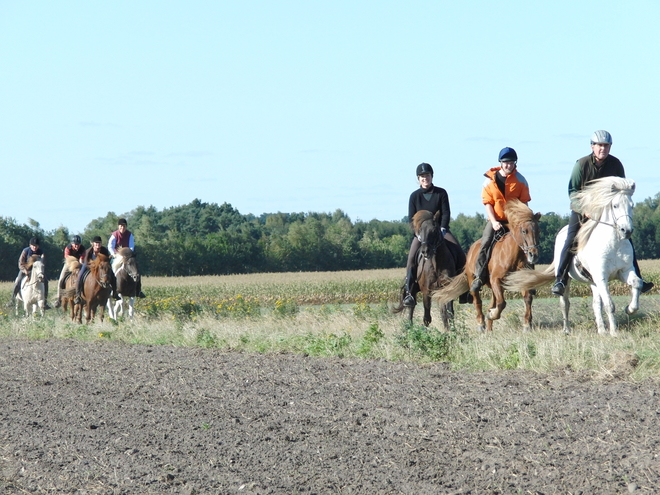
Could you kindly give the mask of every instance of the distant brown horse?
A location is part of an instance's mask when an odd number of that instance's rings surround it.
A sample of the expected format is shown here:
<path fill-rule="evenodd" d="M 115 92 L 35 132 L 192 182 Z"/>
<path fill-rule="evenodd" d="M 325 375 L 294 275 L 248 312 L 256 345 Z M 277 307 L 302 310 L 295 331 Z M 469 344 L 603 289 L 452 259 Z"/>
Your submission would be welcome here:
<path fill-rule="evenodd" d="M 68 255 L 65 261 L 69 274 L 64 281 L 64 285 L 60 287 L 61 291 L 61 298 L 63 311 L 70 309 L 70 315 L 73 322 L 76 318 L 76 308 L 74 303 L 76 286 L 81 264 L 78 258 Z"/>
<path fill-rule="evenodd" d="M 417 282 L 410 293 L 415 299 L 420 290 L 423 295 L 424 316 L 422 320 L 427 327 L 431 322 L 431 298 L 432 292 L 447 283 L 462 270 L 465 263 L 465 255 L 460 246 L 445 240 L 442 234 L 440 226 L 440 211 L 434 215 L 426 210 L 420 210 L 414 216 L 412 220 L 414 230 L 421 243 L 417 259 Z M 453 314 L 453 298 L 441 303 L 441 315 L 444 328 L 449 330 L 449 322 Z M 405 295 L 405 288 L 402 288 L 398 306 L 392 309 L 396 314 L 404 310 L 403 299 Z M 408 319 L 412 323 L 414 306 L 409 308 Z"/>
<path fill-rule="evenodd" d="M 75 310 L 76 320 L 78 323 L 82 323 L 82 306 L 84 306 L 86 317 L 86 323 L 89 324 L 94 318 L 98 307 L 99 308 L 100 318 L 103 322 L 105 307 L 112 292 L 109 258 L 105 255 L 99 253 L 96 258 L 88 264 L 89 272 L 86 276 L 83 284 L 83 288 L 81 296 L 85 303 L 76 306 Z M 72 297 L 72 292 L 75 297 L 75 288 L 73 289 L 68 289 L 62 293 L 62 297 Z"/>
<path fill-rule="evenodd" d="M 502 282 L 508 273 L 533 266 L 539 260 L 539 223 L 540 213 L 534 214 L 530 208 L 518 200 L 509 200 L 506 205 L 505 210 L 507 217 L 509 231 L 493 244 L 490 259 L 484 276 L 487 280 L 485 285 L 491 288 L 493 296 L 487 316 L 487 330 L 492 332 L 492 321 L 500 318 L 502 312 L 506 306 Z M 468 252 L 465 271 L 453 279 L 450 284 L 435 292 L 433 297 L 441 303 L 453 299 L 470 287 L 474 278 L 474 270 L 481 244 L 479 239 L 473 244 Z M 531 291 L 526 290 L 522 292 L 526 308 L 523 326 L 523 331 L 527 331 L 531 328 L 532 318 L 532 305 L 533 295 Z M 472 294 L 477 315 L 478 331 L 484 332 L 484 317 L 480 292 L 475 290 Z"/>

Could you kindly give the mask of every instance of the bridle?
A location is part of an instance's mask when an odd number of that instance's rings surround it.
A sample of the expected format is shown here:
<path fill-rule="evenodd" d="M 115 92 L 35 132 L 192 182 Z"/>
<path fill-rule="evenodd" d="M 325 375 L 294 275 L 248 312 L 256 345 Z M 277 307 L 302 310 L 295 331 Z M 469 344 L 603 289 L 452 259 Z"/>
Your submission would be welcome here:
<path fill-rule="evenodd" d="M 538 251 L 539 247 L 539 244 L 535 244 L 531 245 L 527 243 L 526 239 L 523 236 L 523 241 L 522 243 L 517 239 L 515 233 L 514 235 L 514 230 L 510 229 L 509 230 L 514 240 L 519 247 L 527 257 L 529 257 L 530 251 L 534 249 Z"/>

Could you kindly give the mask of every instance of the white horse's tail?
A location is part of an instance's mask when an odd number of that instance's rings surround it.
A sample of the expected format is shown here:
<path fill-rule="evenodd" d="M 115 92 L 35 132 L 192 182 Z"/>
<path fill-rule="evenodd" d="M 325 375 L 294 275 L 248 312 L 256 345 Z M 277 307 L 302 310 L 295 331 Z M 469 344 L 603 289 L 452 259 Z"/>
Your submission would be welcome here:
<path fill-rule="evenodd" d="M 505 278 L 502 285 L 505 290 L 516 292 L 521 292 L 533 289 L 538 289 L 548 285 L 555 280 L 555 273 L 554 262 L 545 270 L 541 272 L 533 269 L 523 269 L 509 273 Z"/>
<path fill-rule="evenodd" d="M 446 304 L 458 298 L 462 294 L 466 292 L 469 289 L 466 272 L 463 272 L 458 275 L 450 279 L 449 283 L 439 289 L 432 292 L 432 299 L 439 304 Z"/>

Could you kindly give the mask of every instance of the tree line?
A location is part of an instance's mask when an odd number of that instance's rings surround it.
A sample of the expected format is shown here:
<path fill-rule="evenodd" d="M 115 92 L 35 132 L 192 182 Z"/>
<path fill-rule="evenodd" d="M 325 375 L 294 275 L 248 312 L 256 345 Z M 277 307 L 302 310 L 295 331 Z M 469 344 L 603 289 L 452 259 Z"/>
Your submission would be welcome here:
<path fill-rule="evenodd" d="M 265 213 L 259 216 L 242 214 L 229 204 L 208 203 L 195 199 L 190 204 L 158 210 L 152 206 L 147 208 L 141 206 L 123 216 L 135 237 L 136 251 L 141 273 L 152 276 L 214 275 L 265 272 L 353 270 L 404 267 L 412 236 L 407 217 L 397 221 L 352 221 L 340 208 L 333 213 Z M 5 263 L 0 264 L 0 280 L 13 280 L 18 272 L 17 262 L 21 251 L 33 236 L 39 237 L 46 255 L 49 278 L 57 277 L 61 268 L 63 248 L 68 244 L 71 233 L 65 226 L 46 233 L 34 219 L 21 226 L 11 218 L 0 217 L 0 254 Z M 633 240 L 639 259 L 660 259 L 660 193 L 653 198 L 646 199 L 634 207 L 635 230 Z M 473 216 L 460 214 L 451 220 L 450 228 L 464 250 L 481 237 L 486 220 L 484 215 L 478 213 Z M 552 262 L 554 239 L 560 228 L 568 222 L 568 216 L 551 212 L 543 215 L 540 220 L 541 240 L 541 265 Z M 87 248 L 93 236 L 100 235 L 106 245 L 109 236 L 117 227 L 118 215 L 110 211 L 106 216 L 92 220 L 81 234 Z"/>

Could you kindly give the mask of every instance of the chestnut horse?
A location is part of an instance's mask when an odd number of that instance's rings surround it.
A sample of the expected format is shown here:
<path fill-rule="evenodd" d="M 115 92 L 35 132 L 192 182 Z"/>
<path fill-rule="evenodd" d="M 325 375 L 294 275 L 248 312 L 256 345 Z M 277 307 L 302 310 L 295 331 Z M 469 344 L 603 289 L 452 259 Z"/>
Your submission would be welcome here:
<path fill-rule="evenodd" d="M 431 296 L 433 291 L 441 287 L 462 270 L 465 264 L 465 255 L 460 246 L 445 240 L 442 234 L 440 226 L 440 211 L 434 215 L 426 210 L 420 210 L 413 216 L 412 223 L 415 234 L 419 239 L 421 244 L 417 258 L 417 281 L 411 293 L 415 299 L 420 290 L 423 294 L 424 315 L 423 319 L 424 325 L 428 326 L 431 322 Z M 449 321 L 453 314 L 453 298 L 441 303 L 441 312 L 444 329 L 449 329 Z M 405 295 L 405 288 L 402 287 L 398 306 L 393 308 L 393 312 L 398 313 L 404 310 L 403 299 Z M 409 308 L 408 320 L 411 324 L 415 306 Z"/>
<path fill-rule="evenodd" d="M 103 322 L 105 307 L 112 292 L 110 275 L 111 267 L 107 256 L 99 253 L 96 258 L 90 262 L 88 266 L 89 270 L 83 282 L 83 289 L 81 295 L 83 301 L 86 317 L 86 323 L 89 324 L 94 318 L 98 307 L 99 308 L 100 318 Z M 75 305 L 76 322 L 82 323 L 82 305 Z M 62 293 L 62 298 L 75 296 L 75 288 L 68 289 Z"/>
<path fill-rule="evenodd" d="M 539 223 L 540 213 L 534 214 L 528 206 L 516 199 L 506 202 L 505 211 L 508 221 L 508 232 L 496 239 L 491 249 L 491 256 L 485 273 L 486 285 L 492 289 L 492 301 L 487 314 L 486 325 L 487 331 L 492 331 L 492 322 L 500 318 L 506 304 L 504 297 L 503 279 L 511 272 L 532 267 L 539 260 Z M 434 293 L 434 299 L 441 303 L 454 299 L 470 287 L 474 278 L 474 270 L 481 243 L 480 239 L 473 244 L 468 252 L 465 271 L 453 279 L 450 284 Z M 523 331 L 530 331 L 532 320 L 532 307 L 533 293 L 529 289 L 522 292 L 526 308 L 524 318 Z M 484 332 L 484 317 L 480 291 L 472 291 L 477 316 L 477 331 Z"/>
<path fill-rule="evenodd" d="M 71 320 L 75 321 L 77 315 L 76 312 L 76 307 L 74 303 L 76 286 L 81 264 L 78 258 L 71 256 L 67 256 L 65 261 L 69 275 L 67 276 L 61 289 L 62 290 L 61 294 L 62 306 L 63 311 L 67 311 L 70 307 L 70 312 Z"/>

